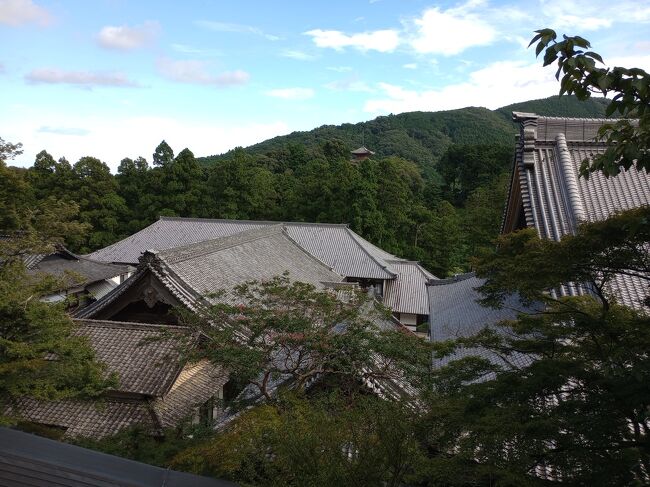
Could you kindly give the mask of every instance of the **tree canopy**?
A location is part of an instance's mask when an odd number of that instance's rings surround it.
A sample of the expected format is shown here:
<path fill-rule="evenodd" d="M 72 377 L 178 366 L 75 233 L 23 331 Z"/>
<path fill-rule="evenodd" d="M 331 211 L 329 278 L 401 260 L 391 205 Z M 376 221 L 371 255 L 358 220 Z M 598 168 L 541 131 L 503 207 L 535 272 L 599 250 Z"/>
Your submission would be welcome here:
<path fill-rule="evenodd" d="M 560 95 L 565 94 L 574 95 L 580 100 L 586 100 L 595 94 L 605 96 L 613 95 L 606 108 L 606 116 L 616 115 L 622 118 L 603 125 L 598 136 L 606 141 L 608 148 L 605 153 L 583 162 L 582 174 L 586 176 L 595 171 L 600 171 L 606 175 L 616 175 L 622 168 L 626 170 L 633 166 L 640 170 L 650 171 L 650 155 L 647 150 L 650 145 L 650 74 L 639 68 L 605 67 L 602 57 L 597 53 L 590 50 L 591 46 L 589 41 L 579 36 L 565 36 L 558 42 L 556 32 L 551 29 L 542 29 L 537 31 L 530 44 L 536 44 L 536 54 L 544 53 L 544 67 L 557 62 L 558 69 L 555 76 L 560 82 Z"/>

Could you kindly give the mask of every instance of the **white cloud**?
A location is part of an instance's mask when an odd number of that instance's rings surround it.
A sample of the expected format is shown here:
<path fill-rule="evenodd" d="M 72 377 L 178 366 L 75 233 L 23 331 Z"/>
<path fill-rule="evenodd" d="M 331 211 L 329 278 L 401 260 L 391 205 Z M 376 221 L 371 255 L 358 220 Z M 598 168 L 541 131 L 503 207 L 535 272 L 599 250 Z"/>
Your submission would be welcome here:
<path fill-rule="evenodd" d="M 241 70 L 229 71 L 215 75 L 208 72 L 208 63 L 196 60 L 173 60 L 162 57 L 157 64 L 159 72 L 166 78 L 170 80 L 182 83 L 208 85 L 224 87 L 243 85 L 249 81 L 250 75 L 246 72 Z"/>
<path fill-rule="evenodd" d="M 568 29 L 570 34 L 575 31 L 596 30 L 609 27 L 615 23 L 650 23 L 650 4 L 646 1 L 619 0 L 614 2 L 607 0 L 576 0 L 569 2 L 562 0 L 544 0 L 541 5 L 543 14 L 550 18 L 550 25 L 557 29 Z"/>
<path fill-rule="evenodd" d="M 375 90 L 370 87 L 366 82 L 359 80 L 357 76 L 353 76 L 346 79 L 334 81 L 326 84 L 325 87 L 332 90 L 339 91 L 364 92 L 374 92 Z"/>
<path fill-rule="evenodd" d="M 206 29 L 218 32 L 223 32 L 242 33 L 258 35 L 275 42 L 281 38 L 279 36 L 268 34 L 256 27 L 248 25 L 242 24 L 220 22 L 214 21 L 200 20 L 195 22 L 195 24 Z"/>
<path fill-rule="evenodd" d="M 97 36 L 97 41 L 100 46 L 109 49 L 124 50 L 124 51 L 136 49 L 147 45 L 156 38 L 160 30 L 160 26 L 158 22 L 154 21 L 146 21 L 145 23 L 131 27 L 126 25 L 120 26 L 107 26 L 103 27 Z"/>
<path fill-rule="evenodd" d="M 352 71 L 352 67 L 348 66 L 335 66 L 331 67 L 327 67 L 326 69 L 332 71 L 343 73 L 344 72 L 348 72 Z"/>
<path fill-rule="evenodd" d="M 313 60 L 317 58 L 317 56 L 306 53 L 302 51 L 296 50 L 288 49 L 283 51 L 280 55 L 283 57 L 289 58 L 302 61 L 309 61 Z"/>
<path fill-rule="evenodd" d="M 418 65 L 415 63 L 407 63 L 402 66 L 403 68 L 408 69 L 414 70 L 418 68 Z"/>
<path fill-rule="evenodd" d="M 0 74 L 4 74 L 6 72 L 6 68 L 4 64 L 2 63 L 0 63 Z"/>
<path fill-rule="evenodd" d="M 25 76 L 25 80 L 31 84 L 64 84 L 87 88 L 91 88 L 101 86 L 124 87 L 137 87 L 139 84 L 129 79 L 122 73 L 80 71 L 66 71 L 55 68 L 34 69 Z"/>
<path fill-rule="evenodd" d="M 497 38 L 497 32 L 494 27 L 484 20 L 476 10 L 480 3 L 471 0 L 463 5 L 445 10 L 436 7 L 425 10 L 421 17 L 411 21 L 416 32 L 410 39 L 410 44 L 417 53 L 424 54 L 438 54 L 448 56 L 458 54 L 471 47 L 491 44 Z"/>
<path fill-rule="evenodd" d="M 364 110 L 370 113 L 399 113 L 409 111 L 434 111 L 460 108 L 468 106 L 482 106 L 492 109 L 522 101 L 547 97 L 559 93 L 559 83 L 554 79 L 554 70 L 544 68 L 540 65 L 511 61 L 500 61 L 471 73 L 467 81 L 437 89 L 419 91 L 407 89 L 386 83 L 380 83 L 379 86 L 385 97 L 369 100 L 365 103 Z"/>
<path fill-rule="evenodd" d="M 214 49 L 205 49 L 199 48 L 184 44 L 174 43 L 170 47 L 175 51 L 184 54 L 191 54 L 205 56 L 219 56 L 223 54 L 219 51 Z"/>
<path fill-rule="evenodd" d="M 37 131 L 41 133 L 45 133 L 62 135 L 79 136 L 84 136 L 89 134 L 91 132 L 89 130 L 81 128 L 70 127 L 48 126 L 41 126 Z"/>
<path fill-rule="evenodd" d="M 632 55 L 618 56 L 606 57 L 603 59 L 606 67 L 616 67 L 614 66 L 629 68 L 640 68 L 650 73 L 650 55 L 645 55 Z"/>
<path fill-rule="evenodd" d="M 311 36 L 316 46 L 323 48 L 332 48 L 339 51 L 349 47 L 355 48 L 362 51 L 374 50 L 383 53 L 395 51 L 400 41 L 398 31 L 390 29 L 379 30 L 348 35 L 340 31 L 315 29 L 303 33 L 306 35 Z"/>
<path fill-rule="evenodd" d="M 266 92 L 267 95 L 288 100 L 304 100 L 312 98 L 315 94 L 314 90 L 310 88 L 305 88 L 295 87 L 291 88 L 273 89 Z"/>
<path fill-rule="evenodd" d="M 51 16 L 47 10 L 37 5 L 31 0 L 0 0 L 0 24 L 4 24 L 12 26 L 17 26 L 28 23 L 36 23 L 40 25 L 48 25 L 51 21 Z"/>
<path fill-rule="evenodd" d="M 0 121 L 0 131 L 7 140 L 22 141 L 25 153 L 13 162 L 23 165 L 32 165 L 36 154 L 44 148 L 56 158 L 64 156 L 73 163 L 83 156 L 89 155 L 97 157 L 104 161 L 115 171 L 121 158 L 142 156 L 151 161 L 151 154 L 162 139 L 166 140 L 177 153 L 187 146 L 197 156 L 203 156 L 222 153 L 238 146 L 247 146 L 290 131 L 288 125 L 281 121 L 242 124 L 211 122 L 200 123 L 193 119 L 181 119 L 169 117 L 130 117 L 109 119 L 105 117 L 87 118 L 78 118 L 74 115 L 66 116 L 58 113 L 40 113 L 38 121 L 32 117 L 25 117 L 20 120 Z M 74 144 L 71 144 L 70 136 L 38 130 L 42 127 L 85 127 L 88 133 L 74 138 Z"/>

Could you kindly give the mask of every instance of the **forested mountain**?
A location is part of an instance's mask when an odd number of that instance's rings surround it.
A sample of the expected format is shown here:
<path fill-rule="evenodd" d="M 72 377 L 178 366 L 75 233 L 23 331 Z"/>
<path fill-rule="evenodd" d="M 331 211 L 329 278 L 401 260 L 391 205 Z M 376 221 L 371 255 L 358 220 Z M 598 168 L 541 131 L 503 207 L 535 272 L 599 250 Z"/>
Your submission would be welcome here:
<path fill-rule="evenodd" d="M 554 96 L 548 98 L 523 102 L 503 107 L 493 111 L 483 108 L 471 107 L 454 110 L 434 112 L 411 112 L 395 115 L 381 116 L 372 120 L 355 124 L 325 125 L 309 131 L 293 133 L 273 138 L 246 148 L 250 154 L 264 154 L 281 148 L 289 144 L 298 144 L 308 147 L 316 147 L 336 137 L 353 149 L 363 145 L 373 149 L 378 157 L 393 156 L 403 157 L 425 168 L 440 157 L 451 144 L 498 144 L 511 145 L 516 129 L 511 120 L 513 111 L 531 112 L 546 116 L 580 117 L 601 118 L 605 116 L 605 98 L 592 98 L 583 103 L 572 96 Z M 199 162 L 208 164 L 229 156 L 225 154 L 199 158 Z"/>
<path fill-rule="evenodd" d="M 494 112 L 480 107 L 440 112 L 417 112 L 381 117 L 368 122 L 328 126 L 278 137 L 244 149 L 239 148 L 222 155 L 197 159 L 187 147 L 177 154 L 164 140 L 155 150 L 151 165 L 143 158 L 124 158 L 114 176 L 106 163 L 88 155 L 73 164 L 62 158 L 57 161 L 43 150 L 29 169 L 11 168 L 0 158 L 0 231 L 17 230 L 18 215 L 63 205 L 89 231 L 84 235 L 71 235 L 66 243 L 75 252 L 88 252 L 107 245 L 150 224 L 161 215 L 213 218 L 344 223 L 366 238 L 396 255 L 418 260 L 440 277 L 470 269 L 470 258 L 482 248 L 489 247 L 498 233 L 512 161 L 516 128 L 510 118 L 512 110 L 537 112 L 546 115 L 604 116 L 604 106 L 598 99 L 580 103 L 571 97 L 555 97 L 507 106 Z M 350 162 L 350 151 L 363 144 L 377 153 L 369 160 Z"/>

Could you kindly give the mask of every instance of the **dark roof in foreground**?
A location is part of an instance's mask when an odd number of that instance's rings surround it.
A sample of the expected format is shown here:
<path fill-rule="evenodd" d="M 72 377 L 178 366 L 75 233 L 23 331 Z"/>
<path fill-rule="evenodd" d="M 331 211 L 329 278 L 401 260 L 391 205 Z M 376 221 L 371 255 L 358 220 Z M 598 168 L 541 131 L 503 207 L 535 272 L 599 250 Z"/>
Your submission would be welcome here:
<path fill-rule="evenodd" d="M 491 327 L 501 321 L 516 319 L 518 314 L 534 312 L 534 308 L 523 304 L 517 296 L 510 295 L 504 302 L 502 307 L 498 309 L 483 306 L 479 301 L 482 297 L 477 288 L 482 285 L 485 281 L 476 277 L 472 272 L 447 279 L 431 281 L 428 288 L 430 303 L 430 341 L 443 341 L 471 337 L 487 327 Z M 530 357 L 520 354 L 514 354 L 507 357 L 502 357 L 491 351 L 477 348 L 461 349 L 451 356 L 436 361 L 436 365 L 441 366 L 460 358 L 471 355 L 478 355 L 506 368 L 514 367 L 518 368 L 528 366 L 531 362 Z M 495 327 L 500 333 L 508 333 L 501 327 Z"/>
<path fill-rule="evenodd" d="M 233 483 L 161 468 L 72 445 L 5 428 L 0 428 L 0 485 L 6 486 L 43 487 L 49 486 L 74 487 L 91 486 L 96 487 L 186 487 L 226 487 L 235 485 Z"/>
<path fill-rule="evenodd" d="M 521 226 L 532 227 L 536 229 L 540 237 L 559 240 L 562 236 L 575 233 L 580 223 L 603 220 L 617 212 L 650 204 L 650 175 L 644 170 L 637 171 L 634 167 L 608 178 L 599 172 L 591 174 L 588 179 L 579 176 L 579 172 L 582 162 L 606 151 L 606 142 L 596 140 L 599 127 L 612 120 L 547 117 L 543 117 L 536 114 L 513 112 L 514 120 L 520 124 L 520 135 L 517 145 L 511 185 L 502 228 L 502 233 L 507 233 Z M 640 308 L 643 297 L 647 294 L 647 283 L 642 279 L 629 276 L 618 276 L 611 290 L 624 305 Z M 575 286 L 564 286 L 558 291 L 562 295 L 580 294 L 584 291 Z"/>

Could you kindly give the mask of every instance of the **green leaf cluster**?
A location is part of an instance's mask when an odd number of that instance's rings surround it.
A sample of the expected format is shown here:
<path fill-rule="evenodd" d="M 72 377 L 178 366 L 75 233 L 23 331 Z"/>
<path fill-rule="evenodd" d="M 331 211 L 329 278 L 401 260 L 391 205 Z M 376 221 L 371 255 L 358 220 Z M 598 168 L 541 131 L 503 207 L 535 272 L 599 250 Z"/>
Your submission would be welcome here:
<path fill-rule="evenodd" d="M 565 35 L 558 41 L 556 31 L 549 29 L 537 30 L 529 45 L 536 44 L 536 55 L 544 53 L 544 66 L 557 63 L 556 77 L 560 82 L 560 95 L 565 94 L 574 95 L 580 100 L 585 100 L 594 95 L 611 96 L 606 109 L 606 116 L 616 115 L 622 119 L 603 125 L 599 131 L 598 137 L 606 142 L 608 147 L 605 153 L 584 161 L 580 172 L 587 177 L 594 172 L 601 172 L 607 176 L 618 174 L 622 170 L 633 168 L 650 170 L 650 156 L 647 149 L 650 144 L 650 74 L 640 68 L 606 67 L 601 56 L 590 50 L 591 46 L 590 42 L 579 36 L 569 37 Z"/>

